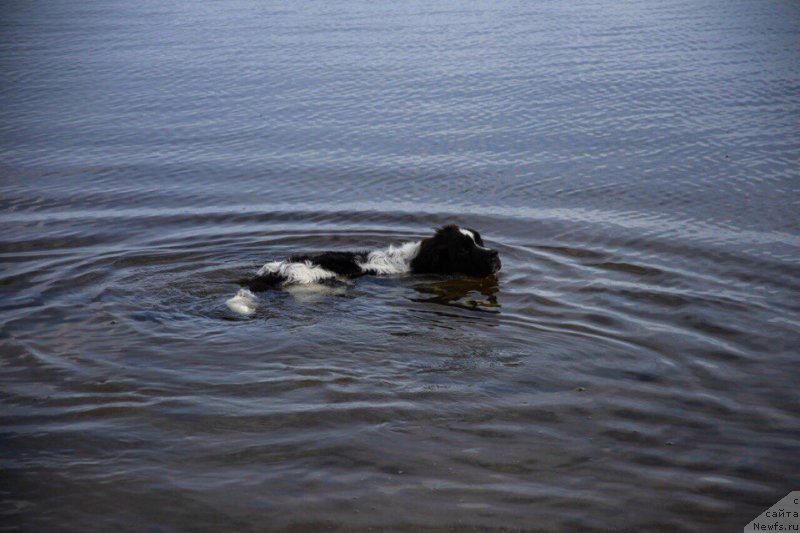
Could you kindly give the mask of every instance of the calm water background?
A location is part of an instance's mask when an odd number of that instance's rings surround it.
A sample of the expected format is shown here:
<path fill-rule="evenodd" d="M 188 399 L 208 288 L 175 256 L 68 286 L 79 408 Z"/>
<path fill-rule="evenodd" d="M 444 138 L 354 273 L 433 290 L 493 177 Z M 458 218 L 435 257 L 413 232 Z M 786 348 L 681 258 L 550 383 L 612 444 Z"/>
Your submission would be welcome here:
<path fill-rule="evenodd" d="M 42 531 L 335 529 L 514 528 L 550 531 L 654 530 L 735 531 L 800 483 L 800 365 L 800 4 L 794 1 L 726 0 L 467 2 L 4 2 L 0 14 L 0 254 L 0 408 L 0 512 L 4 528 Z M 275 292 L 263 295 L 258 315 L 242 320 L 223 306 L 239 279 L 269 259 L 300 251 L 378 247 L 424 236 L 446 221 L 476 227 L 502 255 L 504 268 L 497 279 L 359 278 L 341 294 Z"/>

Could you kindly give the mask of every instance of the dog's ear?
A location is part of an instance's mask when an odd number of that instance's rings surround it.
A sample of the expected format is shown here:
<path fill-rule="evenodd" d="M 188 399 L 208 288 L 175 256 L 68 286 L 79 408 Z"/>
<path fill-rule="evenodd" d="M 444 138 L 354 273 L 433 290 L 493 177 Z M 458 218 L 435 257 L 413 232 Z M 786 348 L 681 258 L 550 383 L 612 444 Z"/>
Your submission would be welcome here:
<path fill-rule="evenodd" d="M 419 251 L 411 262 L 412 271 L 418 273 L 431 273 L 436 272 L 440 265 L 440 254 L 438 253 L 437 246 L 433 238 L 428 238 L 421 241 Z"/>

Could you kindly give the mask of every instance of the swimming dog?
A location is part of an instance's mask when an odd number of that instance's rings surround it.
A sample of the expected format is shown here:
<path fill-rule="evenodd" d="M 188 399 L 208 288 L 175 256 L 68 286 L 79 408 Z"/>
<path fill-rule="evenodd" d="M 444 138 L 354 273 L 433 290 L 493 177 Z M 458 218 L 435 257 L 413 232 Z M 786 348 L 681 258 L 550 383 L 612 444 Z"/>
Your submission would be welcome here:
<path fill-rule="evenodd" d="M 464 274 L 477 277 L 486 277 L 500 270 L 501 262 L 497 251 L 486 247 L 480 235 L 477 231 L 452 224 L 441 227 L 432 237 L 374 251 L 346 252 L 336 251 L 294 255 L 285 260 L 268 262 L 257 271 L 255 276 L 241 281 L 244 288 L 226 302 L 231 311 L 247 315 L 255 313 L 256 303 L 254 292 L 292 285 L 307 285 L 368 275 L 380 275 L 414 273 L 437 274 Z"/>

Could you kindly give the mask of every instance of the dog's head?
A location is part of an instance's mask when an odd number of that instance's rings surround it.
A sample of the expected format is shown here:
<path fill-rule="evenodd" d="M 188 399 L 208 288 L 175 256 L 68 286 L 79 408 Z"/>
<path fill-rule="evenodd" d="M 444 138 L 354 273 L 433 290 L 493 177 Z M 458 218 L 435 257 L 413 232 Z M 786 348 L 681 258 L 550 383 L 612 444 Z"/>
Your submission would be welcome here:
<path fill-rule="evenodd" d="M 478 232 L 471 229 L 462 229 L 455 225 L 447 225 L 438 230 L 433 237 L 422 240 L 419 251 L 411 263 L 412 271 L 419 273 L 427 273 L 444 274 L 461 273 L 478 277 L 490 276 L 500 270 L 501 264 L 497 251 L 485 247 L 482 239 Z"/>

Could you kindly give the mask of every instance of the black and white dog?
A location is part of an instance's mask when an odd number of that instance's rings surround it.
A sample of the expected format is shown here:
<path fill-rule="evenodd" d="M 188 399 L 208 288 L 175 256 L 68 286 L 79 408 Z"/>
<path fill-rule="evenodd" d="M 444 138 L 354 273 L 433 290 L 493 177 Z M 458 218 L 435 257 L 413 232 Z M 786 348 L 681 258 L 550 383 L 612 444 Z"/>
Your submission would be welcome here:
<path fill-rule="evenodd" d="M 262 291 L 272 288 L 297 284 L 306 285 L 332 280 L 362 276 L 413 273 L 448 274 L 459 273 L 477 277 L 489 276 L 500 270 L 501 262 L 497 251 L 485 247 L 480 234 L 473 229 L 462 229 L 455 225 L 448 225 L 441 228 L 431 237 L 419 241 L 411 242 L 381 250 L 357 252 L 325 252 L 295 255 L 286 260 L 268 262 L 257 271 L 256 276 L 239 282 L 245 287 L 225 303 L 233 311 L 244 315 L 254 314 L 256 307 L 256 298 L 252 291 Z"/>

